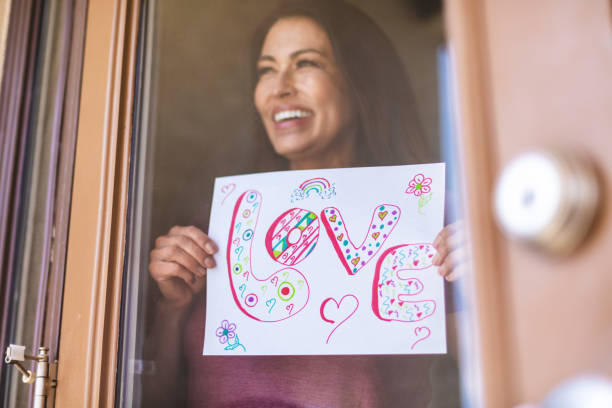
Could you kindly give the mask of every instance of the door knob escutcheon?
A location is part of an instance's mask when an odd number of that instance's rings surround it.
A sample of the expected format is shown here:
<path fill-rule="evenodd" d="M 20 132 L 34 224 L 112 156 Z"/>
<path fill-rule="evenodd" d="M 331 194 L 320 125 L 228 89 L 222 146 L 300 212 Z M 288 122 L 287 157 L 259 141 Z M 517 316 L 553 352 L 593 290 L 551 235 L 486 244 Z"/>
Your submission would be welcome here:
<path fill-rule="evenodd" d="M 585 157 L 572 152 L 548 151 L 530 151 L 521 154 L 511 161 L 503 170 L 497 182 L 494 199 L 495 211 L 498 223 L 508 236 L 531 245 L 552 254 L 567 254 L 573 251 L 583 242 L 591 228 L 598 208 L 601 195 L 599 185 L 593 164 Z"/>

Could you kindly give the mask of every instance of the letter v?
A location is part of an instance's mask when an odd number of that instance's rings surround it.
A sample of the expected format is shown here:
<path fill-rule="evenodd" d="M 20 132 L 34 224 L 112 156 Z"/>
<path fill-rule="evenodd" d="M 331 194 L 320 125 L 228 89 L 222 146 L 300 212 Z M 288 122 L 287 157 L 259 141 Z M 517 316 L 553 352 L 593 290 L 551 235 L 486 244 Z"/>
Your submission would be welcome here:
<path fill-rule="evenodd" d="M 373 215 L 365 237 L 361 245 L 354 245 L 350 238 L 344 221 L 338 209 L 334 207 L 326 207 L 321 212 L 321 219 L 334 248 L 347 271 L 349 275 L 354 275 L 366 265 L 376 254 L 381 248 L 399 221 L 401 212 L 400 208 L 394 205 L 386 204 L 380 204 L 374 210 Z"/>

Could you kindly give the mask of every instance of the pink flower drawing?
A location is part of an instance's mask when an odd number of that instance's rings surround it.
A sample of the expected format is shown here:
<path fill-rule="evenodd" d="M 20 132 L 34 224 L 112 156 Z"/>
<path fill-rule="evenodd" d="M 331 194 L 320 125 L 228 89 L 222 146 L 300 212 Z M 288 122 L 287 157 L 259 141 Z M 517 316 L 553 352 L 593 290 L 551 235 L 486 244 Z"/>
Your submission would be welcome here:
<path fill-rule="evenodd" d="M 224 320 L 221 322 L 221 326 L 217 327 L 216 334 L 220 343 L 224 344 L 228 342 L 228 339 L 234 339 L 236 336 L 235 329 L 236 331 L 236 324 L 232 323 L 231 324 L 228 320 Z"/>
<path fill-rule="evenodd" d="M 422 174 L 417 174 L 409 183 L 409 185 L 405 192 L 408 194 L 413 194 L 418 197 L 425 193 L 429 193 L 431 190 L 430 184 L 432 183 L 432 178 L 427 178 Z"/>

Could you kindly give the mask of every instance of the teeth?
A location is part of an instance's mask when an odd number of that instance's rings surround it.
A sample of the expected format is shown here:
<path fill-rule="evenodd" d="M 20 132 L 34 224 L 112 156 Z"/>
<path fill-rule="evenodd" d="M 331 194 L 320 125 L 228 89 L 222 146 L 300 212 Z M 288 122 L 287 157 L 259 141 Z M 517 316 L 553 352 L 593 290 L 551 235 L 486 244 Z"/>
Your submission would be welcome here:
<path fill-rule="evenodd" d="M 302 118 L 307 117 L 312 115 L 312 113 L 307 111 L 301 110 L 286 110 L 288 111 L 283 111 L 279 112 L 274 115 L 274 121 L 277 122 L 298 118 Z"/>

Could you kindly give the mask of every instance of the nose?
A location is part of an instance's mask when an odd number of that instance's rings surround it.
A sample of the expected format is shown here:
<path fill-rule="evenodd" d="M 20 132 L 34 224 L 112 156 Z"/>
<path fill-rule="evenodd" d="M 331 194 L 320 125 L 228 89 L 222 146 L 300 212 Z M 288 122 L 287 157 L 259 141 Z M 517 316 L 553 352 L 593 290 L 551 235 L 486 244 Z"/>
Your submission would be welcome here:
<path fill-rule="evenodd" d="M 283 98 L 295 94 L 294 78 L 290 70 L 282 70 L 277 76 L 277 80 L 273 92 L 275 97 Z"/>

